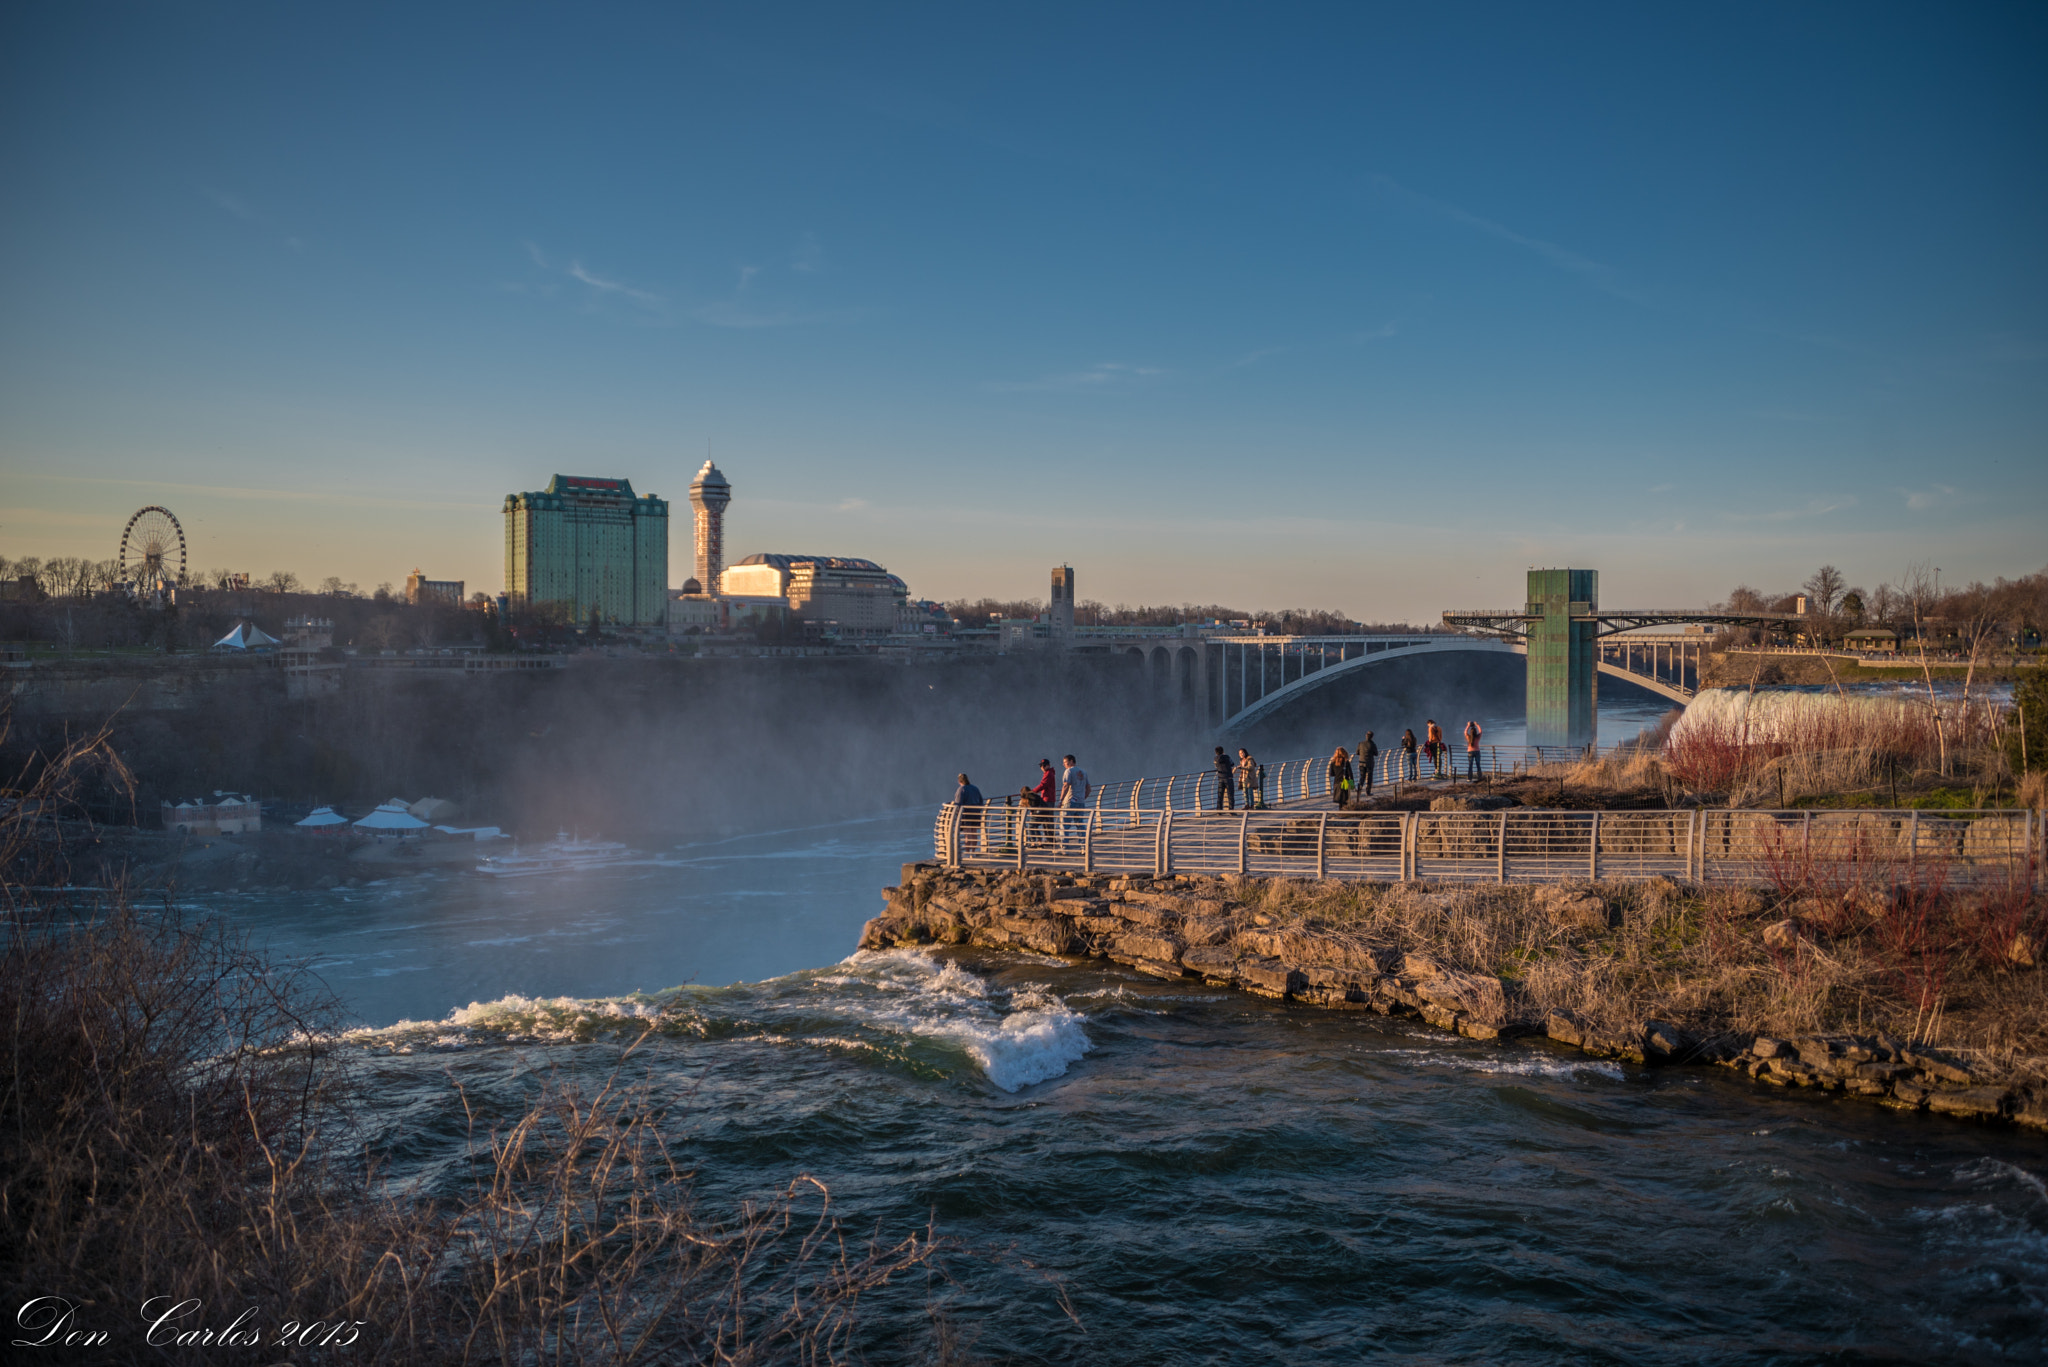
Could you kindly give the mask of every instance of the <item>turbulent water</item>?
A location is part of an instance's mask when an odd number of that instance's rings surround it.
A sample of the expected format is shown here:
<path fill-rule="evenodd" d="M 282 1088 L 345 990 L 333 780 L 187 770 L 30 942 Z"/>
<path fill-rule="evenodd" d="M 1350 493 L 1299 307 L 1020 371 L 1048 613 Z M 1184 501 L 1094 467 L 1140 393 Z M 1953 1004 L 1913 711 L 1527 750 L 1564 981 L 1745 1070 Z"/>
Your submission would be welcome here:
<path fill-rule="evenodd" d="M 1337 1362 L 1382 1355 L 1444 1361 L 1668 1363 L 2039 1360 L 2048 1347 L 2048 1144 L 2031 1136 L 1804 1093 L 1772 1092 L 1718 1070 L 1647 1070 L 1585 1060 L 1542 1042 L 1472 1043 L 1399 1020 L 1303 1008 L 1033 956 L 847 952 L 900 862 L 925 852 L 928 812 L 654 852 L 640 865 L 504 883 L 453 875 L 294 898 L 228 897 L 218 905 L 284 952 L 311 957 L 363 1023 L 351 1036 L 394 1174 L 432 1189 L 462 1171 L 468 1104 L 503 1115 L 549 1080 L 597 1084 L 649 1025 L 624 1074 L 672 1110 L 669 1130 L 711 1209 L 779 1190 L 800 1172 L 824 1180 L 851 1226 L 906 1234 L 930 1221 L 963 1244 L 949 1282 L 898 1290 L 864 1304 L 871 1361 L 900 1356 L 936 1302 L 985 1359 L 1035 1363 Z"/>

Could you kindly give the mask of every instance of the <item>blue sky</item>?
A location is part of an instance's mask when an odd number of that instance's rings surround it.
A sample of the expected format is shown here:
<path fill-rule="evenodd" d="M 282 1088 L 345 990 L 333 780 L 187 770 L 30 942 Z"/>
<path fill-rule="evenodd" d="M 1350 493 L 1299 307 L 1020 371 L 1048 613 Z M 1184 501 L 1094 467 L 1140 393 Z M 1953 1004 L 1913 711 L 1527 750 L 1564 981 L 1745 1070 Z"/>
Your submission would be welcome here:
<path fill-rule="evenodd" d="M 1866 585 L 1935 563 L 1946 582 L 2048 564 L 2048 11 L 2038 6 L 789 6 L 20 5 L 0 22 L 0 553 L 111 555 L 127 512 L 160 501 L 184 518 L 199 564 L 378 583 L 415 567 L 495 591 L 502 577 L 501 497 L 559 472 L 622 476 L 677 503 L 708 448 L 734 483 L 728 551 L 804 550 L 879 558 L 925 596 L 1043 596 L 1049 566 L 1075 564 L 1084 598 L 1336 607 L 1373 620 L 1515 601 L 1530 563 L 1597 567 L 1610 605 L 1701 604 L 1740 582 L 1789 587 L 1825 559 Z M 670 578 L 688 573 L 687 523 L 676 518 Z"/>

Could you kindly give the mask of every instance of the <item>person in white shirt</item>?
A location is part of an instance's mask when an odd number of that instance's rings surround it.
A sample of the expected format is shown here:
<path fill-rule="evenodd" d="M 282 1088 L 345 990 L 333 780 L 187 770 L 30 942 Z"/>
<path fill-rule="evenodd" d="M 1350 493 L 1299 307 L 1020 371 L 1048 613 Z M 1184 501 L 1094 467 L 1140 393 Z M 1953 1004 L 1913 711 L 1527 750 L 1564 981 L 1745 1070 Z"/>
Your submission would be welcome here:
<path fill-rule="evenodd" d="M 1085 829 L 1086 816 L 1085 811 L 1090 792 L 1089 781 L 1086 774 L 1078 765 L 1074 756 L 1070 754 L 1063 757 L 1063 771 L 1059 790 L 1060 822 L 1060 843 L 1063 850 L 1067 844 L 1069 830 L 1078 827 Z"/>

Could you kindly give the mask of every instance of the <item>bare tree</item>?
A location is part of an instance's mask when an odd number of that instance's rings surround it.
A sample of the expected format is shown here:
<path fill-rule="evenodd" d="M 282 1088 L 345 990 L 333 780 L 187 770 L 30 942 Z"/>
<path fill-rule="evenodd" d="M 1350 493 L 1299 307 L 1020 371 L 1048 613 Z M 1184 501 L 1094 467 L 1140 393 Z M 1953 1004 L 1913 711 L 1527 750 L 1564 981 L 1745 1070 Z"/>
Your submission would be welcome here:
<path fill-rule="evenodd" d="M 1937 738 L 1940 773 L 1946 778 L 1949 768 L 1947 738 L 1939 703 L 1933 684 L 1926 648 L 1927 620 L 1935 603 L 1935 593 L 1931 570 L 1924 564 L 1916 564 L 1909 567 L 1901 582 L 1900 590 L 1909 607 L 1931 715 Z"/>
<path fill-rule="evenodd" d="M 298 592 L 301 586 L 298 578 L 294 572 L 287 570 L 275 570 L 264 583 L 270 591 L 281 594 Z"/>
<path fill-rule="evenodd" d="M 1811 609 L 1824 618 L 1831 616 L 1846 587 L 1846 581 L 1837 568 L 1831 565 L 1822 565 L 1802 586 L 1809 599 Z"/>

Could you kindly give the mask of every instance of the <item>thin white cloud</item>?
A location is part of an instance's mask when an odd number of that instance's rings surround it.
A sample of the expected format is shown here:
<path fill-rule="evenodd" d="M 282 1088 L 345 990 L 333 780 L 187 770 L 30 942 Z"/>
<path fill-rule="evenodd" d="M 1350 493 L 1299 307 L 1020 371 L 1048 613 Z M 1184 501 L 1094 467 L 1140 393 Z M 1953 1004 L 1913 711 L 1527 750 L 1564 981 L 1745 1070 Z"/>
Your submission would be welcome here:
<path fill-rule="evenodd" d="M 1648 302 L 1646 295 L 1626 285 L 1619 270 L 1554 243 L 1522 233 L 1456 205 L 1408 188 L 1388 176 L 1374 175 L 1370 183 L 1376 192 L 1408 207 L 1530 251 L 1554 267 L 1575 276 L 1612 295 L 1639 304 Z"/>
<path fill-rule="evenodd" d="M 995 392 L 1106 392 L 1155 379 L 1168 373 L 1164 368 L 1111 362 L 1098 364 L 1084 371 L 1050 375 L 1027 381 L 999 381 L 986 383 L 982 388 Z"/>
<path fill-rule="evenodd" d="M 1821 518 L 1843 510 L 1858 506 L 1859 499 L 1852 494 L 1835 499 L 1815 499 L 1799 507 L 1770 509 L 1754 512 L 1730 512 L 1723 515 L 1729 520 L 1736 522 L 1788 522 Z"/>
<path fill-rule="evenodd" d="M 855 512 L 867 509 L 870 505 L 868 500 L 857 497 L 847 497 L 834 506 L 837 512 Z"/>
<path fill-rule="evenodd" d="M 814 274 L 824 271 L 824 257 L 822 247 L 816 233 L 805 233 L 799 240 L 790 262 L 790 270 L 805 274 Z"/>
<path fill-rule="evenodd" d="M 803 311 L 792 308 L 753 304 L 743 299 L 734 299 L 697 306 L 689 311 L 689 316 L 696 321 L 712 326 L 737 329 L 763 329 L 805 325 L 832 321 L 851 315 Z"/>
<path fill-rule="evenodd" d="M 208 198 L 219 208 L 233 216 L 246 222 L 257 222 L 257 215 L 242 197 L 228 192 L 210 189 L 205 192 Z"/>
<path fill-rule="evenodd" d="M 585 268 L 579 260 L 571 260 L 566 273 L 572 278 L 603 294 L 614 295 L 645 305 L 659 305 L 660 297 L 654 293 L 599 276 Z"/>
<path fill-rule="evenodd" d="M 1936 484 L 1925 490 L 1912 490 L 1901 488 L 1897 491 L 1904 497 L 1907 510 L 1921 512 L 1949 505 L 1955 501 L 1957 491 L 1954 487 Z"/>

